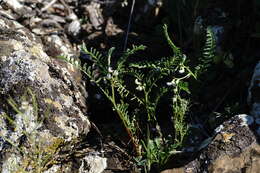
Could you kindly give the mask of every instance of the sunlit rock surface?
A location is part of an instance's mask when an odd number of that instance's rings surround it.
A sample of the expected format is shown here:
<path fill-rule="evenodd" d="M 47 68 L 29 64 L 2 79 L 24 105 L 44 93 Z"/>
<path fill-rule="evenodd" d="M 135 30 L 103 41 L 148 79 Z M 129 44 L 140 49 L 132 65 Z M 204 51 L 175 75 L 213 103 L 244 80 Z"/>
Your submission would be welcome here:
<path fill-rule="evenodd" d="M 70 65 L 57 59 L 50 58 L 44 51 L 41 41 L 33 34 L 17 22 L 6 18 L 0 17 L 0 113 L 0 170 L 5 173 L 18 172 L 43 172 L 47 173 L 60 172 L 88 172 L 92 164 L 102 163 L 99 173 L 106 167 L 106 158 L 98 157 L 91 163 L 87 163 L 88 150 L 86 149 L 78 155 L 75 154 L 82 142 L 82 137 L 86 136 L 90 129 L 90 123 L 86 115 L 87 106 L 84 100 L 87 96 L 84 85 L 81 80 L 81 76 L 78 70 L 77 70 Z M 82 167 L 82 163 L 89 164 L 88 166 Z"/>
<path fill-rule="evenodd" d="M 217 173 L 240 172 L 250 173 L 257 172 L 259 168 L 260 163 L 260 159 L 259 155 L 260 153 L 260 149 L 256 134 L 253 126 L 255 122 L 253 116 L 242 114 L 244 115 L 238 115 L 223 123 L 218 131 L 212 140 L 206 148 L 192 161 L 184 167 L 184 172 L 190 173 L 211 172 Z"/>

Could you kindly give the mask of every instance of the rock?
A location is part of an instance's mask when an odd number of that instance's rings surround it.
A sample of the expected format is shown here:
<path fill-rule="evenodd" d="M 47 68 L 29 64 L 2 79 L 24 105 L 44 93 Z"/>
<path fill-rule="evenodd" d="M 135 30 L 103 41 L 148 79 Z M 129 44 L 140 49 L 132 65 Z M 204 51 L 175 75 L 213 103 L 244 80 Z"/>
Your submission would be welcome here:
<path fill-rule="evenodd" d="M 88 14 L 89 20 L 90 18 L 91 23 L 96 30 L 101 30 L 102 28 L 103 23 L 104 25 L 104 21 L 102 13 L 101 6 L 99 3 L 92 1 L 91 2 L 91 3 L 85 6 L 85 8 Z"/>
<path fill-rule="evenodd" d="M 82 160 L 82 163 L 79 170 L 79 173 L 98 173 L 102 173 L 103 171 L 107 166 L 106 158 L 102 158 L 96 155 L 87 155 L 89 156 L 85 156 Z M 88 167 L 89 170 L 86 172 L 85 167 Z"/>
<path fill-rule="evenodd" d="M 36 15 L 34 11 L 30 8 L 26 6 L 24 6 L 19 2 L 21 1 L 15 0 L 4 0 L 1 2 L 5 4 L 3 5 L 5 5 L 17 14 L 19 16 L 16 18 L 25 17 L 31 17 Z"/>
<path fill-rule="evenodd" d="M 243 171 L 248 173 L 252 172 L 257 172 L 257 169 L 259 169 L 260 158 L 258 155 L 260 151 L 260 148 L 258 144 L 257 139 L 254 132 L 251 128 L 251 125 L 253 125 L 253 117 L 248 115 L 238 115 L 223 123 L 215 136 L 212 141 L 199 155 L 196 159 L 184 167 L 184 172 L 190 173 L 211 172 L 217 173 L 219 172 L 223 173 L 232 172 L 241 172 Z"/>
<path fill-rule="evenodd" d="M 254 124 L 254 119 L 252 116 L 243 114 L 244 115 L 238 115 L 225 122 L 216 130 L 217 132 L 213 139 L 194 159 L 186 165 L 180 168 L 169 169 L 162 172 L 181 173 L 226 173 L 231 172 L 242 173 L 254 173 L 258 172 L 260 163 L 260 147 L 257 140 L 257 137 L 252 127 Z M 193 153 L 190 153 L 190 157 L 193 158 Z"/>
<path fill-rule="evenodd" d="M 69 42 L 67 38 L 57 35 L 59 34 L 52 33 L 54 34 L 51 34 L 42 38 L 44 45 L 45 50 L 48 55 L 52 57 L 55 57 L 63 55 L 64 56 L 71 56 L 75 55 L 75 51 L 72 49 L 72 45 Z"/>
<path fill-rule="evenodd" d="M 91 165 L 96 164 L 101 165 L 99 170 L 91 172 L 100 173 L 106 166 L 106 159 L 98 156 L 93 159 L 89 159 L 89 149 L 85 147 L 81 148 L 81 152 L 78 151 L 83 141 L 83 137 L 87 135 L 91 126 L 86 113 L 87 108 L 85 100 L 87 94 L 84 88 L 84 84 L 81 80 L 81 75 L 79 71 L 70 65 L 57 59 L 50 58 L 44 51 L 40 39 L 14 20 L 10 20 L 0 16 L 0 116 L 0 166 L 1 172 L 7 173 L 12 172 L 43 172 L 47 173 L 58 172 L 90 172 Z M 82 166 L 83 163 L 89 166 Z"/>
<path fill-rule="evenodd" d="M 68 15 L 66 19 L 71 22 L 69 24 L 66 28 L 66 32 L 70 35 L 75 37 L 80 33 L 81 25 L 79 20 L 75 13 L 70 13 L 72 14 Z"/>
<path fill-rule="evenodd" d="M 74 37 L 78 35 L 80 33 L 81 25 L 79 20 L 74 20 L 68 25 L 67 29 L 67 33 L 70 35 L 74 36 Z"/>

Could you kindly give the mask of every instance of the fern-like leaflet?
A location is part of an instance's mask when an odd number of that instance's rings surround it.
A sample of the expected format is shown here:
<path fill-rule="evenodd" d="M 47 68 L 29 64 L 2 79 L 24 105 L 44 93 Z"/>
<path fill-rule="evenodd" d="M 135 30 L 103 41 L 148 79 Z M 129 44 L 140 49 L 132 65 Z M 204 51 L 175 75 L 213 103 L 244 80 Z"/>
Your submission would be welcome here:
<path fill-rule="evenodd" d="M 213 32 L 211 28 L 212 27 L 207 27 L 206 32 L 206 39 L 204 49 L 203 47 L 202 57 L 199 58 L 200 63 L 199 68 L 200 73 L 202 73 L 206 71 L 211 65 L 215 56 L 216 44 L 216 40 Z"/>

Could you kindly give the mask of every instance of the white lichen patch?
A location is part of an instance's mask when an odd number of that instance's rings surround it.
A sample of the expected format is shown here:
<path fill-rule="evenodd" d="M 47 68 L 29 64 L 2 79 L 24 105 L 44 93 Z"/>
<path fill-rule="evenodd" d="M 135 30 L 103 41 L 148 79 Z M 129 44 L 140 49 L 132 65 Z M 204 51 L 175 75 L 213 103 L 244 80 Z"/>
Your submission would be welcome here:
<path fill-rule="evenodd" d="M 5 115 L 4 114 L 6 113 L 2 112 L 0 114 L 0 151 L 2 151 L 4 144 L 5 140 L 3 139 L 7 137 L 6 136 L 10 133 L 9 132 L 7 128 L 7 125 L 4 119 Z"/>
<path fill-rule="evenodd" d="M 222 125 L 220 125 L 215 129 L 215 133 L 217 133 L 221 132 L 224 128 L 224 126 Z"/>
<path fill-rule="evenodd" d="M 70 73 L 69 73 L 67 68 L 60 68 L 61 70 L 61 76 L 62 76 L 64 81 L 68 86 L 72 86 L 73 85 L 71 81 L 72 80 L 69 80 Z"/>
<path fill-rule="evenodd" d="M 1 56 L 1 61 L 4 62 L 8 59 L 7 56 Z"/>
<path fill-rule="evenodd" d="M 66 136 L 66 141 L 69 141 L 73 139 L 78 137 L 81 134 L 87 134 L 89 130 L 90 124 L 89 120 L 88 120 L 87 116 L 83 115 L 83 114 L 78 108 L 74 107 L 73 108 L 77 114 L 76 118 L 75 118 L 67 116 L 55 116 L 54 120 L 55 120 L 56 123 L 55 123 L 59 128 L 63 129 L 64 132 Z M 83 125 L 84 123 L 84 127 Z M 79 123 L 80 122 L 82 123 Z M 85 129 L 82 129 L 83 128 Z"/>
<path fill-rule="evenodd" d="M 55 120 L 57 126 L 63 130 L 66 136 L 66 140 L 69 141 L 70 141 L 74 138 L 77 138 L 79 135 L 79 131 L 78 127 L 76 123 L 76 119 L 74 118 L 70 118 L 66 116 L 55 116 L 54 120 Z"/>
<path fill-rule="evenodd" d="M 59 172 L 59 171 L 61 168 L 61 166 L 59 165 L 53 165 L 52 167 L 42 173 L 54 173 Z"/>
<path fill-rule="evenodd" d="M 16 31 L 19 33 L 20 33 L 25 36 L 26 35 L 27 35 L 26 31 L 23 27 L 19 27 L 19 29 L 18 27 Z M 28 40 L 28 38 L 26 37 L 22 37 L 26 40 Z"/>
<path fill-rule="evenodd" d="M 71 55 L 71 50 L 68 48 L 70 47 L 65 44 L 67 43 L 64 43 L 60 37 L 56 35 L 52 35 L 46 39 L 48 40 L 46 41 L 53 43 L 56 47 L 60 49 L 62 53 L 60 54 L 62 55 L 71 56 L 72 54 Z"/>
<path fill-rule="evenodd" d="M 42 130 L 39 130 L 37 131 L 38 139 L 43 139 L 42 141 L 43 145 L 47 146 L 51 144 L 51 143 L 55 137 L 51 134 L 50 130 L 46 129 Z"/>
<path fill-rule="evenodd" d="M 16 119 L 17 125 L 16 130 L 21 132 L 24 131 L 28 134 L 30 134 L 41 127 L 42 125 L 39 121 L 37 115 L 35 114 L 33 106 L 32 106 L 27 102 L 23 101 L 25 102 L 22 102 L 21 107 L 20 106 L 21 113 L 16 115 Z"/>
<path fill-rule="evenodd" d="M 4 20 L 0 20 L 0 26 L 3 28 L 8 28 L 8 26 L 5 22 Z"/>
<path fill-rule="evenodd" d="M 37 75 L 37 65 L 30 60 L 29 58 L 29 54 L 27 52 L 20 50 L 22 51 L 17 51 L 13 53 L 12 54 L 7 61 L 6 60 L 1 71 L 2 75 L 0 81 L 1 86 L 3 86 L 2 91 L 3 92 L 8 92 L 13 86 L 18 84 L 21 81 L 28 79 L 32 81 L 34 80 Z"/>
<path fill-rule="evenodd" d="M 2 70 L 1 68 L 2 79 L 1 77 L 0 82 L 0 83 L 3 87 L 2 88 L 2 92 L 7 92 L 14 86 L 27 80 L 34 82 L 34 81 L 41 82 L 41 83 L 45 89 L 46 88 L 50 90 L 52 89 L 48 86 L 54 81 L 50 76 L 48 70 L 48 65 L 39 59 L 34 59 L 29 53 L 22 50 L 21 50 L 13 52 L 3 63 L 4 63 Z M 59 85 L 58 81 L 56 84 Z"/>
<path fill-rule="evenodd" d="M 32 106 L 27 103 L 29 102 L 22 102 L 22 104 L 20 108 L 18 108 L 20 111 L 21 112 L 17 114 L 16 113 L 14 122 L 12 123 L 14 126 L 14 130 L 7 136 L 6 137 L 9 141 L 7 142 L 11 141 L 12 145 L 18 145 L 19 143 L 18 141 L 21 136 L 26 135 L 30 135 L 30 137 L 34 137 L 37 138 L 36 131 L 42 126 L 41 122 L 38 121 L 37 116 L 35 114 Z"/>
<path fill-rule="evenodd" d="M 85 156 L 81 161 L 81 165 L 79 169 L 79 173 L 101 173 L 106 169 L 107 165 L 107 159 L 96 155 L 87 155 L 89 156 Z"/>
<path fill-rule="evenodd" d="M 63 102 L 63 106 L 69 108 L 73 105 L 73 98 L 69 96 L 62 94 L 61 93 L 59 97 L 61 98 L 61 102 Z"/>
<path fill-rule="evenodd" d="M 11 8 L 16 11 L 18 9 L 24 8 L 23 7 L 23 5 L 17 0 L 4 0 L 5 3 L 7 3 L 7 5 Z"/>
<path fill-rule="evenodd" d="M 47 54 L 43 51 L 43 47 L 39 44 L 34 44 L 33 46 L 29 48 L 31 54 L 35 56 L 44 62 L 49 62 L 50 60 L 50 59 Z"/>
<path fill-rule="evenodd" d="M 16 147 L 13 148 L 12 154 L 7 157 L 4 162 L 2 172 L 10 173 L 17 172 L 27 172 L 29 173 L 42 172 L 42 170 L 46 170 L 46 165 L 50 162 L 52 162 L 54 157 L 57 153 L 57 148 L 58 148 L 63 144 L 64 140 L 61 138 L 57 137 L 53 137 L 48 130 L 39 131 L 37 130 L 32 133 L 28 134 L 26 134 L 27 138 L 26 143 L 27 143 L 26 147 L 16 146 Z M 59 170 L 57 169 L 61 166 L 56 165 L 47 170 L 52 173 L 55 170 Z M 21 151 L 22 155 L 18 155 Z M 21 149 L 17 150 L 18 147 Z"/>
<path fill-rule="evenodd" d="M 21 161 L 21 157 L 20 157 L 16 154 L 11 154 L 10 158 L 9 156 L 8 159 L 3 162 L 2 168 L 1 172 L 4 173 L 10 173 L 17 172 L 19 170 Z"/>
<path fill-rule="evenodd" d="M 77 114 L 79 118 L 83 121 L 86 127 L 90 127 L 91 125 L 89 120 L 88 117 L 81 112 L 80 112 Z M 89 130 L 89 128 L 88 128 L 84 129 L 84 131 L 85 134 L 89 133 L 87 132 L 89 131 L 85 131 L 86 130 Z M 79 110 L 78 107 L 77 109 Z"/>
<path fill-rule="evenodd" d="M 242 114 L 238 115 L 239 119 L 240 119 L 243 121 L 239 124 L 242 126 L 248 126 L 254 123 L 254 118 L 252 116 L 245 114 Z"/>
<path fill-rule="evenodd" d="M 12 45 L 14 50 L 16 51 L 24 49 L 24 47 L 22 43 L 22 42 L 15 40 L 14 41 L 13 39 L 9 41 L 11 45 Z"/>

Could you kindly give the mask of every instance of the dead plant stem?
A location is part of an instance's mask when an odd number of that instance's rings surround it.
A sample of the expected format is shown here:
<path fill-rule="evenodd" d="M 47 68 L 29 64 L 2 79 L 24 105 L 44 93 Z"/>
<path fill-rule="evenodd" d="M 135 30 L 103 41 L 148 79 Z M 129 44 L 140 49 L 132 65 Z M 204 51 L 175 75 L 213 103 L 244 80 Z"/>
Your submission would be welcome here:
<path fill-rule="evenodd" d="M 134 8 L 135 4 L 135 0 L 132 0 L 132 4 L 130 13 L 129 20 L 128 22 L 126 35 L 124 45 L 123 51 L 125 52 L 126 50 L 128 39 L 129 32 L 130 30 L 131 24 L 133 13 Z"/>

